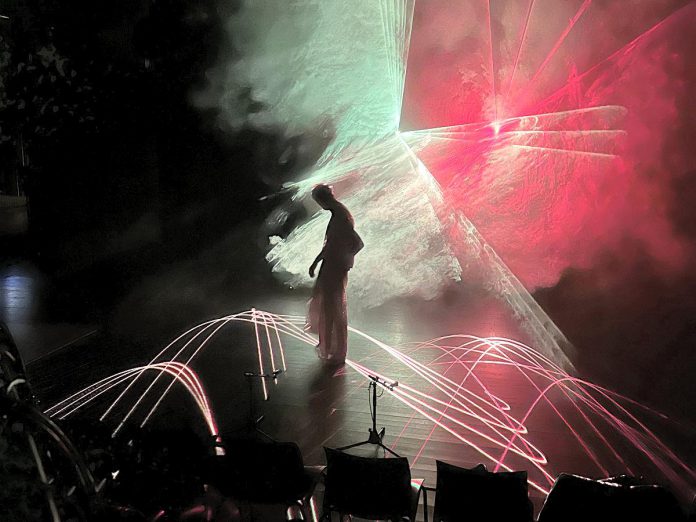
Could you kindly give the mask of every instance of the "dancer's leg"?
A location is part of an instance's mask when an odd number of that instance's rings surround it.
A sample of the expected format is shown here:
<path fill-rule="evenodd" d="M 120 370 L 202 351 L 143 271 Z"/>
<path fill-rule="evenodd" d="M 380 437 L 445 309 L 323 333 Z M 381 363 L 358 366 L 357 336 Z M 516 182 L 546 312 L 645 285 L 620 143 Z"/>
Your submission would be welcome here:
<path fill-rule="evenodd" d="M 337 361 L 345 361 L 347 353 L 348 321 L 347 323 L 347 310 L 346 293 L 347 273 L 342 273 L 335 301 L 336 305 L 335 319 L 334 319 L 336 335 L 336 341 L 335 352 Z"/>
<path fill-rule="evenodd" d="M 333 327 L 332 356 L 336 363 L 344 363 L 347 350 L 347 326 L 346 303 L 345 289 L 346 285 L 346 272 L 338 272 L 336 279 L 336 284 L 333 290 L 332 300 L 333 306 Z"/>
<path fill-rule="evenodd" d="M 326 356 L 332 356 L 334 349 L 334 342 L 335 306 L 333 292 L 328 291 L 324 294 L 323 305 L 323 330 L 324 334 L 322 342 Z"/>

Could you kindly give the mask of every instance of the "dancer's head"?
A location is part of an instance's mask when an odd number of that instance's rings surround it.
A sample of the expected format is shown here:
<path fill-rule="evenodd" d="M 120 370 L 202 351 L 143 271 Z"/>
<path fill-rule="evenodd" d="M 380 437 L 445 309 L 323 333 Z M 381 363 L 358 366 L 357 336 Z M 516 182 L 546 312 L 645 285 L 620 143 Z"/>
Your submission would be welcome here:
<path fill-rule="evenodd" d="M 323 184 L 318 184 L 313 188 L 312 192 L 312 196 L 315 201 L 324 209 L 329 209 L 336 200 L 332 190 L 331 186 Z"/>

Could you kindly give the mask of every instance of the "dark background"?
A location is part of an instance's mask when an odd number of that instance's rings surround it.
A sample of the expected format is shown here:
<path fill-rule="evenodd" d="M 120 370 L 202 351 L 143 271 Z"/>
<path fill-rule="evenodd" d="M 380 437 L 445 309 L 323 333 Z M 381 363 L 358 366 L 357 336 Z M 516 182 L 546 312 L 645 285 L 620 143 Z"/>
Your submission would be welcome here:
<path fill-rule="evenodd" d="M 2 72 L 7 98 L 2 108 L 3 191 L 10 192 L 16 177 L 28 197 L 33 251 L 50 262 L 71 270 L 103 258 L 121 255 L 154 242 L 179 257 L 214 241 L 236 224 L 265 214 L 259 198 L 274 191 L 293 168 L 289 162 L 279 163 L 279 157 L 297 144 L 283 136 L 282 129 L 261 132 L 247 128 L 228 133 L 217 126 L 215 114 L 194 109 L 189 101 L 194 92 L 205 87 L 205 74 L 225 46 L 220 13 L 213 1 L 158 0 L 103 1 L 99 3 L 78 0 L 67 8 L 63 2 L 43 1 L 4 3 L 2 11 L 10 20 L 2 20 L 2 46 L 9 59 Z"/>

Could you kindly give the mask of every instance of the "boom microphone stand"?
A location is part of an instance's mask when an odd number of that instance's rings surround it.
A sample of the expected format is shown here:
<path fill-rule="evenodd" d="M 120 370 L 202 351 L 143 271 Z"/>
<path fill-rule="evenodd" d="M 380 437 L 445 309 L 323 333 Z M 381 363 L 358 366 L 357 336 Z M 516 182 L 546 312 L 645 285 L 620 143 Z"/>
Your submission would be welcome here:
<path fill-rule="evenodd" d="M 375 445 L 380 447 L 397 458 L 401 456 L 383 444 L 383 439 L 385 432 L 384 426 L 378 432 L 376 423 L 377 413 L 377 384 L 391 391 L 398 385 L 398 381 L 388 382 L 373 375 L 368 375 L 370 381 L 369 385 L 372 404 L 371 418 L 373 427 L 369 429 L 369 436 L 367 440 L 338 448 L 340 451 L 369 444 Z"/>
<path fill-rule="evenodd" d="M 259 379 L 271 379 L 275 380 L 284 371 L 280 369 L 272 372 L 263 374 L 251 372 L 245 372 L 244 375 L 247 380 L 249 392 L 249 405 L 247 427 L 250 433 L 257 432 L 270 440 L 274 440 L 270 436 L 259 428 L 260 423 L 264 420 L 264 414 L 257 417 L 256 413 L 253 389 L 254 380 Z"/>

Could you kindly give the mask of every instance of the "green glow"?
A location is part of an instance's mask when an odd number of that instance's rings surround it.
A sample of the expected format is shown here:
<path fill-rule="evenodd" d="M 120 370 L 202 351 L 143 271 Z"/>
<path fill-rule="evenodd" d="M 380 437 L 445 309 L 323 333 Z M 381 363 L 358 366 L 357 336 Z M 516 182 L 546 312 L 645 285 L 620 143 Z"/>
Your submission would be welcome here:
<path fill-rule="evenodd" d="M 216 103 L 223 108 L 222 117 L 233 127 L 247 122 L 257 126 L 280 124 L 292 134 L 327 124 L 334 129 L 335 137 L 320 165 L 344 148 L 362 140 L 376 141 L 397 131 L 399 121 L 413 8 L 413 0 L 349 0 L 255 0 L 249 2 L 228 22 L 228 30 L 242 58 L 228 66 L 211 83 L 221 82 L 215 89 L 222 93 Z M 264 104 L 265 110 L 251 115 L 240 113 L 238 94 L 250 85 L 253 99 Z"/>

